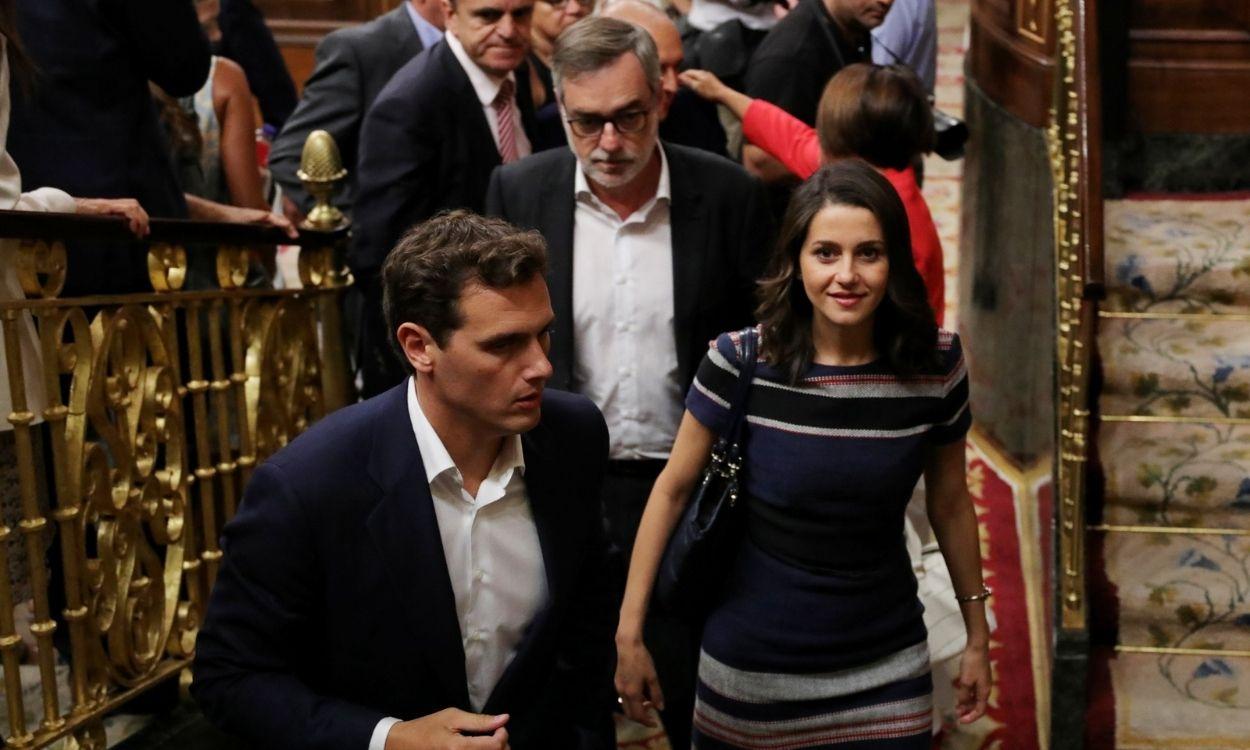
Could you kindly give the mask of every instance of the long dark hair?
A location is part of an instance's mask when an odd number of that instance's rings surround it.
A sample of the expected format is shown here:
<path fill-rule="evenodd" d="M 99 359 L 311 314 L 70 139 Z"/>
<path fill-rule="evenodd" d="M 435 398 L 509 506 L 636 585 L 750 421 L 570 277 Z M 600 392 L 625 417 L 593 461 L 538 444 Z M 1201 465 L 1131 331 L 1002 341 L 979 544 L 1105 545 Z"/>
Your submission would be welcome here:
<path fill-rule="evenodd" d="M 886 293 L 874 315 L 873 335 L 876 349 L 895 373 L 905 377 L 938 367 L 937 328 L 934 314 L 928 303 L 924 283 L 914 264 L 905 209 L 893 186 L 871 166 L 859 159 L 847 159 L 821 168 L 794 192 L 786 212 L 779 237 L 757 291 L 757 319 L 762 323 L 761 353 L 769 364 L 787 373 L 791 384 L 799 382 L 815 356 L 812 334 L 813 309 L 798 274 L 800 253 L 814 217 L 827 205 L 861 206 L 874 214 L 882 229 L 889 265 Z"/>
<path fill-rule="evenodd" d="M 33 63 L 27 54 L 18 34 L 17 21 L 16 0 L 0 0 L 0 34 L 5 40 L 6 55 L 10 71 L 11 81 L 16 84 L 19 89 L 27 90 L 32 83 L 35 71 Z"/>

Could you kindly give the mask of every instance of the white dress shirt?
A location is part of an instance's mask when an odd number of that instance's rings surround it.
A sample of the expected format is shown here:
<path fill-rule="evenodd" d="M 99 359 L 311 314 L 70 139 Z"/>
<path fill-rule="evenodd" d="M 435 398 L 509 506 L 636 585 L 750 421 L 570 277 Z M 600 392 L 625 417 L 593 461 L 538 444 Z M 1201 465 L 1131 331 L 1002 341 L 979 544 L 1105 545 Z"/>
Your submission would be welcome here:
<path fill-rule="evenodd" d="M 461 473 L 421 409 L 410 377 L 408 381 L 408 410 L 427 477 L 454 597 L 464 651 L 468 693 L 473 710 L 480 711 L 511 660 L 530 622 L 549 597 L 544 562 L 523 476 L 525 468 L 520 435 L 505 438 L 502 450 L 474 498 L 465 490 Z M 400 720 L 387 717 L 375 727 L 368 750 L 382 750 L 389 729 Z"/>
<path fill-rule="evenodd" d="M 497 148 L 501 147 L 498 125 L 498 117 L 494 109 L 493 104 L 505 78 L 489 75 L 473 62 L 454 33 L 448 32 L 443 38 L 466 73 L 481 104 Z M 514 95 L 512 105 L 515 136 L 518 159 L 532 154 L 532 146 L 524 130 L 522 118 Z M 514 73 L 509 72 L 506 78 L 515 83 L 516 79 Z M 518 94 L 520 88 L 513 88 Z"/>
<path fill-rule="evenodd" d="M 673 254 L 670 209 L 671 200 L 669 170 L 663 149 L 657 145 L 661 158 L 661 173 L 655 197 L 624 220 L 594 196 L 581 169 L 576 170 L 573 257 L 573 317 L 575 356 L 574 375 L 579 391 L 593 400 L 603 413 L 610 432 L 610 458 L 617 459 L 667 458 L 683 413 L 683 390 L 680 382 L 674 328 Z"/>

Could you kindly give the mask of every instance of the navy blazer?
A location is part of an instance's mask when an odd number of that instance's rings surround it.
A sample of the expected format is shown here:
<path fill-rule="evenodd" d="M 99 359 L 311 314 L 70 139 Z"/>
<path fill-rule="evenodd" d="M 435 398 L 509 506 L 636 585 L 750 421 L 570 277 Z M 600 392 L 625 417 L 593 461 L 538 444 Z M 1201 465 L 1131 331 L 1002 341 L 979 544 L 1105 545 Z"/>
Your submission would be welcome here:
<path fill-rule="evenodd" d="M 238 513 L 224 530 L 222 564 L 197 642 L 192 692 L 209 719 L 225 730 L 264 747 L 322 749 L 365 748 L 378 721 L 387 716 L 411 720 L 452 706 L 471 711 L 455 603 L 427 480 L 409 416 L 405 383 L 381 395 L 329 415 L 263 464 L 252 477 Z M 548 390 L 544 393 L 540 424 L 522 437 L 526 484 L 546 568 L 549 594 L 484 708 L 487 714 L 509 713 L 510 744 L 517 750 L 612 747 L 613 641 L 617 603 L 604 579 L 605 552 L 598 498 L 609 444 L 603 419 L 594 405 L 580 396 Z"/>
<path fill-rule="evenodd" d="M 353 248 L 347 260 L 359 278 L 367 278 L 378 271 L 389 252 L 407 229 L 445 209 L 463 208 L 481 212 L 490 173 L 501 161 L 486 116 L 468 77 L 448 45 L 441 41 L 400 68 L 379 94 L 364 120 L 360 141 L 357 172 L 357 195 L 353 212 Z M 524 64 L 516 70 L 516 99 L 526 134 L 533 140 L 535 130 L 529 70 Z"/>
<path fill-rule="evenodd" d="M 315 67 L 304 87 L 300 102 L 274 141 L 269 161 L 270 172 L 282 186 L 283 192 L 306 212 L 312 209 L 313 199 L 306 192 L 297 175 L 306 138 L 313 130 L 324 129 L 334 137 L 348 173 L 343 188 L 335 198 L 335 205 L 350 213 L 356 192 L 358 143 L 363 119 L 383 87 L 400 68 L 422 51 L 423 45 L 406 8 L 402 5 L 364 24 L 335 30 L 319 42 L 315 52 Z"/>
<path fill-rule="evenodd" d="M 711 340 L 724 331 L 735 330 L 753 322 L 754 287 L 774 234 L 763 188 L 736 163 L 700 150 L 663 142 L 670 174 L 674 318 L 673 339 L 683 386 L 688 388 Z M 570 149 L 553 149 L 502 167 L 493 174 L 486 200 L 488 214 L 499 216 L 523 228 L 538 230 L 548 242 L 548 282 L 556 319 L 549 356 L 554 368 L 551 387 L 575 391 L 579 384 L 574 381 L 573 288 L 574 177 L 577 161 Z"/>

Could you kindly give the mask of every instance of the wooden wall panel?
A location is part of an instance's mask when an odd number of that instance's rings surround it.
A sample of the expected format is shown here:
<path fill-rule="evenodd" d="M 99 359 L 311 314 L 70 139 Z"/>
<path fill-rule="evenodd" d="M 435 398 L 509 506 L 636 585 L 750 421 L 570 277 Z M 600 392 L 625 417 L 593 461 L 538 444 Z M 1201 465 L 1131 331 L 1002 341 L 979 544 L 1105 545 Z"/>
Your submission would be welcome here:
<path fill-rule="evenodd" d="M 1127 129 L 1147 134 L 1170 133 L 1209 134 L 1250 132 L 1250 98 L 1243 93 L 1250 90 L 1250 0 L 1131 0 L 1128 11 Z"/>
<path fill-rule="evenodd" d="M 1053 13 L 1052 0 L 974 0 L 971 17 L 970 44 L 967 63 L 969 76 L 988 98 L 1028 124 L 1040 128 L 1045 126 L 1052 95 L 1051 80 L 1053 43 L 1050 17 Z"/>
<path fill-rule="evenodd" d="M 313 69 L 313 54 L 317 43 L 327 34 L 335 29 L 369 20 L 396 7 L 401 0 L 254 0 L 265 16 L 279 46 L 293 79 L 300 90 Z"/>

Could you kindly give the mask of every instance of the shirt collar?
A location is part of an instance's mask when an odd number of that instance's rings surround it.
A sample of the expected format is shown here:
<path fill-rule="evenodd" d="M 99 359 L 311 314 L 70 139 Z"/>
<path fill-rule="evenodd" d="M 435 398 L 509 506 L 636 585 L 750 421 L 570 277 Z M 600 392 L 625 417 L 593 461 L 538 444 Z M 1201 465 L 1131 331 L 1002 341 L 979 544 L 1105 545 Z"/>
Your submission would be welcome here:
<path fill-rule="evenodd" d="M 478 99 L 483 107 L 492 106 L 505 78 L 515 82 L 515 76 L 511 71 L 504 77 L 496 77 L 489 74 L 473 62 L 454 33 L 450 32 L 443 38 L 466 73 Z"/>
<path fill-rule="evenodd" d="M 421 42 L 424 49 L 430 48 L 443 38 L 443 32 L 420 15 L 416 10 L 412 3 L 407 0 L 402 0 L 403 4 Z"/>
<path fill-rule="evenodd" d="M 410 418 L 428 482 L 432 485 L 439 476 L 451 471 L 457 482 L 462 482 L 462 476 L 442 441 L 421 408 L 416 393 L 414 379 L 410 376 L 407 381 L 407 402 Z M 524 475 L 525 464 L 520 435 L 513 435 L 506 438 L 488 476 L 497 477 L 502 485 L 506 485 L 514 469 Z"/>
<path fill-rule="evenodd" d="M 661 171 L 655 195 L 637 213 L 644 213 L 661 200 L 671 202 L 671 187 L 670 176 L 666 153 L 662 143 L 658 139 L 655 147 L 659 152 L 661 159 Z M 602 204 L 590 188 L 588 179 L 579 165 L 575 172 L 574 194 L 576 199 L 591 202 L 595 205 Z"/>

